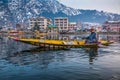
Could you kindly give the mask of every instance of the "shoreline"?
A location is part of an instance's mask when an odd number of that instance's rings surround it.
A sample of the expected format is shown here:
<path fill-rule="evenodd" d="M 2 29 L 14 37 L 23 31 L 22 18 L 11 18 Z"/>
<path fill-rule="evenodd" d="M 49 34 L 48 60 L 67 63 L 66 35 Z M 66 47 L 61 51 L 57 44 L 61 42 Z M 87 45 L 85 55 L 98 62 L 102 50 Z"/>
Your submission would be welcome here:
<path fill-rule="evenodd" d="M 59 33 L 60 35 L 64 35 L 62 34 L 67 35 L 75 35 L 86 34 L 90 34 L 90 32 L 71 32 L 67 33 Z M 101 34 L 99 35 L 104 34 L 117 35 L 120 35 L 120 32 L 97 32 L 97 34 Z M 6 35 L 15 34 L 20 35 L 18 31 L 18 33 L 14 33 L 4 32 L 0 32 L 0 35 Z M 31 32 L 26 32 L 28 31 L 22 33 L 24 34 L 22 35 L 27 34 L 34 34 Z M 46 34 L 48 33 L 43 33 Z M 55 34 L 50 34 L 53 35 Z M 42 32 L 41 34 L 43 34 Z"/>

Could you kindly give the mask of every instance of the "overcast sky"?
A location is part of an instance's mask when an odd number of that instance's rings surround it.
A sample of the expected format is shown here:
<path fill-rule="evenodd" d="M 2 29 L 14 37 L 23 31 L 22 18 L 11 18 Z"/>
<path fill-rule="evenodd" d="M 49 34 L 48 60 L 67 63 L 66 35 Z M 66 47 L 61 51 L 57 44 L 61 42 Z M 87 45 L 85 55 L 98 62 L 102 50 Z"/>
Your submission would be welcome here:
<path fill-rule="evenodd" d="M 95 9 L 101 11 L 101 10 L 109 12 L 116 13 L 120 14 L 120 0 L 57 0 L 60 2 L 70 7 L 80 9 Z"/>

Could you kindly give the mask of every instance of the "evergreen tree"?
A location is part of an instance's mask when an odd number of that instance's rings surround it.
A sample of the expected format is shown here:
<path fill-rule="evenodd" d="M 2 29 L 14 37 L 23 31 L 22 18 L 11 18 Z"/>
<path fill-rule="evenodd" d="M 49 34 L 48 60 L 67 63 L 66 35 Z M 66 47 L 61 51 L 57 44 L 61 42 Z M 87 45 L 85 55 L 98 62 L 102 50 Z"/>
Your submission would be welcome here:
<path fill-rule="evenodd" d="M 40 30 L 39 26 L 37 22 L 35 22 L 35 24 L 33 28 L 33 31 L 37 30 L 38 32 Z"/>

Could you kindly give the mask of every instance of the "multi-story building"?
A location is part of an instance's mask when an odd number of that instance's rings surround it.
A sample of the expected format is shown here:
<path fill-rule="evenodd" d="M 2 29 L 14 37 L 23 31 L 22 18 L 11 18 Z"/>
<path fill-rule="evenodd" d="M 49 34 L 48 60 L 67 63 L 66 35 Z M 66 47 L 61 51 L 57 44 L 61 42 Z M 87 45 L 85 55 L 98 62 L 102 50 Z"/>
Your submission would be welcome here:
<path fill-rule="evenodd" d="M 96 27 L 97 32 L 101 32 L 103 29 L 103 27 L 101 26 L 97 26 L 99 27 Z"/>
<path fill-rule="evenodd" d="M 48 26 L 48 25 L 52 24 L 52 20 L 48 18 L 42 17 L 37 17 L 39 18 L 34 18 L 30 19 L 29 24 L 30 29 L 34 28 L 37 23 L 37 27 L 38 26 L 40 30 L 45 31 L 46 31 L 46 30 Z"/>
<path fill-rule="evenodd" d="M 60 32 L 64 32 L 68 31 L 68 18 L 66 17 L 58 17 L 54 19 L 54 23 L 57 27 L 58 26 Z"/>
<path fill-rule="evenodd" d="M 68 27 L 69 32 L 70 31 L 73 30 L 77 30 L 77 23 L 75 22 L 69 22 Z"/>
<path fill-rule="evenodd" d="M 106 21 L 103 25 L 103 29 L 105 29 L 111 31 L 120 32 L 120 21 Z"/>

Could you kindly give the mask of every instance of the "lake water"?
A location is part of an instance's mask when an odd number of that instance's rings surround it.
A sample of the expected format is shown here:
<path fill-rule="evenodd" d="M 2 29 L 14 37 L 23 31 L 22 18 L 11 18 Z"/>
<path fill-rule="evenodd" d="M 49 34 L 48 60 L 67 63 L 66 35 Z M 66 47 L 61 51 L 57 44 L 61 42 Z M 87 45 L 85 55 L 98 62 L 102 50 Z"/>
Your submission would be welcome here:
<path fill-rule="evenodd" d="M 55 50 L 45 51 L 41 48 L 38 48 L 34 46 L 18 42 L 16 42 L 7 38 L 1 38 L 0 41 L 0 80 L 120 80 L 120 35 L 112 35 L 108 38 L 115 41 L 116 42 L 112 44 L 109 46 L 104 47 L 106 48 L 101 48 L 97 49 L 93 48 L 73 48 L 69 50 Z M 102 38 L 106 38 L 106 35 L 101 35 Z"/>

